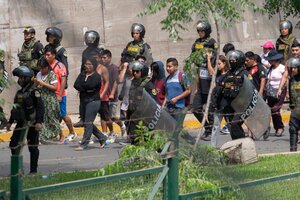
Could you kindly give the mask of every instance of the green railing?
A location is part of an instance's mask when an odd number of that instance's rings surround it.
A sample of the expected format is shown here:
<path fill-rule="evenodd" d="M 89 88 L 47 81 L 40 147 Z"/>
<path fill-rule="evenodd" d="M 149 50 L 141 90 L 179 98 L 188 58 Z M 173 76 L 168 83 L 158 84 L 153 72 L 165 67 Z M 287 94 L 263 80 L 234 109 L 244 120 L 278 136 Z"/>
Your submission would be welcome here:
<path fill-rule="evenodd" d="M 217 192 L 228 192 L 234 188 L 231 186 L 226 186 L 220 187 L 214 190 L 209 190 L 196 192 L 185 194 L 179 194 L 178 161 L 178 139 L 179 131 L 181 126 L 178 126 L 170 141 L 166 143 L 160 155 L 163 160 L 163 165 L 158 167 L 105 176 L 86 179 L 38 187 L 26 189 L 23 189 L 22 168 L 22 155 L 15 155 L 11 157 L 11 184 L 10 199 L 15 200 L 23 200 L 25 196 L 34 199 L 50 200 L 53 199 L 57 200 L 78 199 L 86 199 L 90 200 L 95 199 L 146 199 L 150 200 L 155 199 L 181 200 L 197 198 L 204 198 L 209 195 L 213 195 Z M 297 180 L 300 176 L 300 172 L 294 173 L 278 176 L 237 184 L 241 189 L 253 194 L 252 189 L 262 185 L 271 185 L 275 183 L 279 184 L 290 179 Z M 0 200 L 7 198 L 5 191 L 0 191 Z"/>
<path fill-rule="evenodd" d="M 300 172 L 297 172 L 293 173 L 277 176 L 267 178 L 251 181 L 238 184 L 238 186 L 242 189 L 246 189 L 263 185 L 270 183 L 278 182 L 293 179 L 295 179 L 300 177 Z M 181 200 L 192 199 L 198 197 L 204 197 L 209 195 L 213 195 L 216 191 L 222 191 L 224 192 L 232 190 L 232 187 L 230 186 L 224 186 L 213 190 L 209 190 L 191 193 L 180 195 L 179 198 Z"/>
<path fill-rule="evenodd" d="M 44 200 L 57 199 L 109 199 L 146 199 L 150 200 L 155 199 L 170 199 L 174 200 L 178 199 L 178 147 L 178 136 L 181 129 L 184 116 L 182 116 L 181 121 L 177 123 L 177 128 L 173 135 L 171 140 L 167 142 L 161 153 L 161 156 L 163 160 L 163 165 L 158 167 L 153 168 L 106 176 L 62 183 L 38 187 L 27 189 L 23 189 L 22 168 L 23 170 L 23 158 L 21 154 L 13 155 L 11 158 L 11 192 L 10 199 L 15 200 L 23 200 L 24 197 L 32 199 L 40 199 Z M 22 132 L 26 136 L 27 129 Z M 85 195 L 81 196 L 83 192 Z M 129 187 L 133 185 L 133 188 Z M 20 153 L 22 149 L 20 148 Z"/>
<path fill-rule="evenodd" d="M 0 199 L 3 200 L 7 199 L 6 196 L 6 191 L 2 191 L 1 189 L 0 194 Z"/>
<path fill-rule="evenodd" d="M 49 199 L 76 199 L 74 198 L 83 199 L 83 198 L 90 199 L 106 199 L 121 199 L 127 197 L 126 194 L 122 194 L 123 190 L 130 188 L 134 184 L 136 188 L 141 186 L 144 188 L 138 192 L 133 194 L 137 196 L 142 199 L 148 199 L 150 200 L 155 199 L 157 193 L 158 194 L 156 199 L 161 199 L 163 196 L 163 190 L 161 186 L 164 179 L 168 171 L 168 166 L 160 166 L 152 168 L 117 174 L 74 181 L 27 189 L 23 190 L 24 196 L 34 199 L 45 199 L 46 196 L 48 200 Z M 80 197 L 80 193 L 88 193 Z"/>

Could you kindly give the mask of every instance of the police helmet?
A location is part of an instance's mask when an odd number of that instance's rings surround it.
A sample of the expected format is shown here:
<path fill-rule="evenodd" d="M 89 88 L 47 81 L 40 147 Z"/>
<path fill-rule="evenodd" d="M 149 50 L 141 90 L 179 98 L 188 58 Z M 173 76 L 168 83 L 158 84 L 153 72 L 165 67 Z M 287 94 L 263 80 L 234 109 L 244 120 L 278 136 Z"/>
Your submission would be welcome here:
<path fill-rule="evenodd" d="M 292 21 L 286 20 L 285 21 L 281 21 L 279 25 L 279 29 L 281 30 L 282 29 L 288 29 L 289 33 L 290 34 L 291 34 L 293 30 L 293 26 L 291 22 Z"/>
<path fill-rule="evenodd" d="M 94 31 L 95 30 L 92 30 L 85 32 L 84 39 L 85 43 L 87 44 L 85 45 L 91 46 L 95 46 L 96 48 L 99 44 L 100 37 L 98 32 Z"/>
<path fill-rule="evenodd" d="M 34 28 L 31 26 L 29 26 L 25 28 L 23 32 L 24 34 L 33 33 L 35 34 L 36 33 Z"/>
<path fill-rule="evenodd" d="M 287 66 L 292 68 L 296 68 L 300 69 L 300 58 L 293 57 L 289 59 L 287 65 Z"/>
<path fill-rule="evenodd" d="M 48 39 L 49 36 L 51 35 L 55 37 L 55 41 L 54 42 L 55 44 L 59 44 L 61 42 L 63 35 L 61 29 L 60 29 L 56 27 L 50 27 L 46 29 L 45 33 L 47 36 L 46 40 L 48 41 L 46 42 L 49 42 Z"/>
<path fill-rule="evenodd" d="M 234 50 L 229 52 L 228 52 L 227 56 L 226 56 L 229 63 L 232 69 L 233 68 L 244 66 L 246 58 L 244 53 L 242 51 L 238 50 Z M 234 58 L 235 62 L 233 60 Z"/>
<path fill-rule="evenodd" d="M 16 76 L 20 77 L 20 76 L 32 78 L 34 75 L 34 74 L 33 70 L 29 68 L 26 66 L 20 66 L 16 68 L 13 71 L 13 75 Z"/>
<path fill-rule="evenodd" d="M 145 28 L 142 24 L 138 23 L 134 23 L 133 25 L 132 23 L 131 30 L 131 34 L 133 38 L 133 33 L 137 32 L 140 33 L 140 37 L 141 39 L 144 38 L 145 34 Z"/>
<path fill-rule="evenodd" d="M 131 71 L 141 71 L 141 77 L 143 78 L 147 76 L 148 74 L 149 69 L 145 63 L 138 61 L 132 61 L 134 62 L 130 63 L 129 67 L 133 70 Z"/>
<path fill-rule="evenodd" d="M 196 27 L 198 32 L 200 31 L 204 31 L 206 35 L 207 38 L 211 33 L 211 26 L 208 22 L 203 20 L 199 20 L 197 23 Z"/>

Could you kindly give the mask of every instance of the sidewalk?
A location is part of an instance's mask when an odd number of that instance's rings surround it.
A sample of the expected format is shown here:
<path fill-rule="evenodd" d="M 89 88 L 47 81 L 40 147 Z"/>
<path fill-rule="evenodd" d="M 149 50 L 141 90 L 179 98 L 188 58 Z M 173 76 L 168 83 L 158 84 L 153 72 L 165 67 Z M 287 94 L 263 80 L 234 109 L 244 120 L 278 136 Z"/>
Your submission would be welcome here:
<path fill-rule="evenodd" d="M 184 128 L 189 129 L 195 129 L 199 128 L 201 124 L 198 121 L 194 116 L 193 114 L 188 113 L 185 118 L 184 123 Z M 6 142 L 10 141 L 10 139 L 12 132 L 7 132 L 4 130 L 0 130 L 0 142 Z M 290 116 L 290 111 L 285 110 L 281 110 L 282 118 L 282 119 L 285 124 L 289 122 Z M 74 125 L 79 119 L 78 118 L 78 114 L 71 114 L 70 116 Z M 84 131 L 85 130 L 81 127 L 82 128 L 74 128 L 76 133 L 80 136 L 82 136 Z M 67 128 L 63 121 L 61 124 L 63 127 L 63 132 L 66 137 L 69 133 Z M 95 123 L 99 129 L 101 129 L 99 116 L 96 117 Z M 114 130 L 116 133 L 120 133 L 121 131 L 119 126 L 114 123 Z M 224 123 L 224 120 L 221 122 Z"/>

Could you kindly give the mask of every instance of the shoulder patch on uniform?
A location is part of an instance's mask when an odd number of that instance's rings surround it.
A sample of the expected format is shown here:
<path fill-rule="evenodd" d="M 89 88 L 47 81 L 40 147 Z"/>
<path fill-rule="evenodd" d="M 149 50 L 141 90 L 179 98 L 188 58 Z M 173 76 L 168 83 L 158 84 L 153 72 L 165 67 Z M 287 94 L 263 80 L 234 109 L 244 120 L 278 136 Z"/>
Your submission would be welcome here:
<path fill-rule="evenodd" d="M 37 90 L 35 92 L 35 97 L 40 98 L 41 97 L 41 93 Z"/>
<path fill-rule="evenodd" d="M 214 43 L 214 48 L 217 49 L 218 49 L 218 44 L 216 43 Z"/>
<path fill-rule="evenodd" d="M 67 57 L 67 51 L 66 49 L 63 53 L 64 56 Z"/>
<path fill-rule="evenodd" d="M 155 88 L 154 87 L 151 91 L 154 96 L 158 95 L 157 94 L 157 92 Z"/>

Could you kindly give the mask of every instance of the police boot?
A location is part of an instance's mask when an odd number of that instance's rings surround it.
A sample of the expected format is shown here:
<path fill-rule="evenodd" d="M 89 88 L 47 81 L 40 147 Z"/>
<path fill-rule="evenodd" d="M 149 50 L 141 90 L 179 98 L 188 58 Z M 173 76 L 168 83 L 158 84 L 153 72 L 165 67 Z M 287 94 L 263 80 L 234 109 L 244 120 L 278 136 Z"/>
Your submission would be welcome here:
<path fill-rule="evenodd" d="M 294 126 L 290 126 L 289 130 L 290 134 L 290 150 L 291 152 L 296 151 L 297 151 L 297 146 L 298 136 L 297 131 Z"/>
<path fill-rule="evenodd" d="M 202 140 L 207 141 L 211 141 L 211 135 L 212 131 L 211 127 L 205 127 L 205 132 L 204 133 L 201 137 Z"/>
<path fill-rule="evenodd" d="M 30 155 L 30 171 L 31 175 L 33 173 L 37 173 L 38 164 L 39 154 L 39 149 L 36 147 L 29 147 Z"/>
<path fill-rule="evenodd" d="M 1 118 L 0 125 L 0 130 L 5 128 L 7 125 L 7 121 L 4 117 L 2 120 Z"/>

